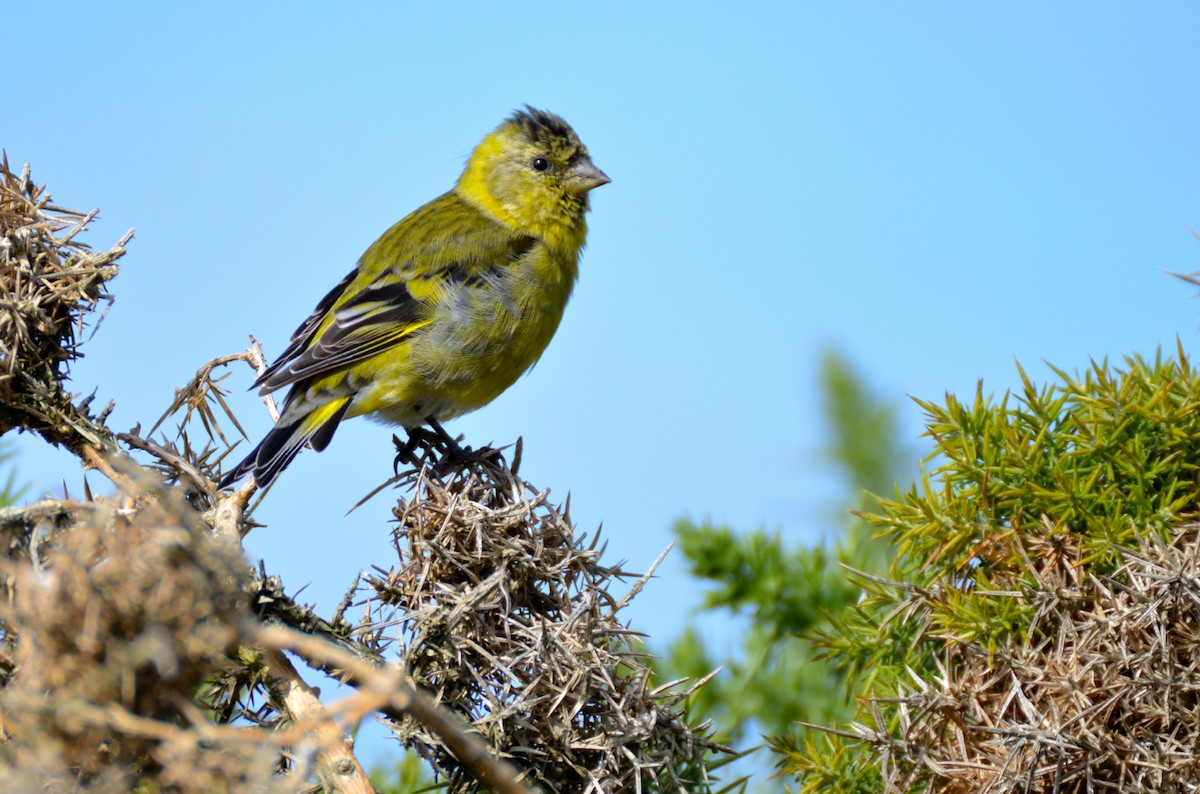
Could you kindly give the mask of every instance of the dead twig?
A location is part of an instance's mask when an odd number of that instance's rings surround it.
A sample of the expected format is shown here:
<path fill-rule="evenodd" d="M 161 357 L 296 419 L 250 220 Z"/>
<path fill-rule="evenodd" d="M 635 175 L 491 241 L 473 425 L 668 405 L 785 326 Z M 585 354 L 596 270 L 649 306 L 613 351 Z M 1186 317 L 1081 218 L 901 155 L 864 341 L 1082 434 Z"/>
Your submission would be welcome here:
<path fill-rule="evenodd" d="M 522 784 L 516 770 L 495 755 L 493 750 L 459 720 L 436 705 L 429 696 L 417 688 L 398 666 L 377 667 L 364 662 L 354 655 L 319 639 L 279 626 L 262 626 L 257 632 L 258 643 L 277 651 L 288 650 L 321 667 L 337 669 L 359 691 L 351 700 L 358 715 L 375 710 L 394 719 L 414 718 L 445 741 L 461 762 L 480 782 L 501 794 L 532 794 L 533 790 Z"/>

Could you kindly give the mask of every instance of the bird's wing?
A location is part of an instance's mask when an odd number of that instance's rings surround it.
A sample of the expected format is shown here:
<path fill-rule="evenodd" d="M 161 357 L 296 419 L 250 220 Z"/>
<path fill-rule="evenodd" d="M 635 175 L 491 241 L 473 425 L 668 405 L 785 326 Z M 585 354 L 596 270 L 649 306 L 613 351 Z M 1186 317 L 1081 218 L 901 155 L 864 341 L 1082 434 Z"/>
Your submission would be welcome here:
<path fill-rule="evenodd" d="M 288 347 L 281 354 L 257 379 L 255 385 L 273 390 L 285 384 L 281 382 L 268 388 L 264 385 L 269 381 L 273 382 L 278 372 L 300 355 L 319 329 L 330 310 L 357 276 L 359 271 L 355 268 L 346 275 L 334 288 L 319 301 L 313 311 L 291 336 Z"/>
<path fill-rule="evenodd" d="M 361 263 L 318 303 L 312 314 L 298 327 L 286 349 L 259 378 L 256 384 L 265 393 L 311 378 L 340 371 L 391 348 L 430 323 L 429 300 L 443 283 L 477 284 L 490 271 L 498 271 L 525 255 L 536 241 L 488 220 L 481 224 L 475 210 L 465 215 L 460 206 L 438 215 L 443 224 L 419 223 L 421 212 L 434 206 L 433 202 L 395 226 L 365 253 Z M 375 270 L 375 277 L 359 288 L 352 288 Z M 390 261 L 380 267 L 380 257 Z"/>
<path fill-rule="evenodd" d="M 372 282 L 335 308 L 325 313 L 305 335 L 293 342 L 283 356 L 264 372 L 258 383 L 264 393 L 314 377 L 339 371 L 384 351 L 430 322 L 420 301 L 413 297 L 406 283 L 392 279 Z"/>

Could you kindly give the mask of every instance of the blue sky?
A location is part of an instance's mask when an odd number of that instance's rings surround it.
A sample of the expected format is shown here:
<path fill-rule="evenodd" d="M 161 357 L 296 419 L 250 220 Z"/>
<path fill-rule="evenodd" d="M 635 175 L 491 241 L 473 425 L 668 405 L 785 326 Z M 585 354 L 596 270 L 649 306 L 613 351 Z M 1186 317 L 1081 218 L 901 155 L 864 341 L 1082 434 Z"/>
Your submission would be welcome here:
<path fill-rule="evenodd" d="M 4 10 L 9 71 L 0 144 L 64 205 L 103 211 L 88 240 L 105 248 L 130 226 L 137 231 L 113 288 L 118 300 L 74 371 L 73 387 L 118 402 L 110 423 L 117 429 L 152 423 L 201 363 L 242 348 L 252 332 L 273 356 L 315 303 L 390 223 L 451 186 L 477 140 L 524 102 L 556 111 L 573 124 L 613 183 L 596 191 L 581 279 L 558 335 L 534 371 L 489 407 L 450 424 L 473 445 L 525 438 L 524 475 L 560 499 L 572 494 L 572 514 L 587 532 L 603 522 L 610 556 L 643 570 L 668 543 L 672 521 L 683 515 L 778 531 L 795 542 L 816 540 L 834 524 L 827 507 L 841 492 L 823 463 L 816 367 L 823 346 L 839 346 L 902 411 L 904 433 L 919 449 L 920 416 L 907 397 L 1004 390 L 1018 382 L 1015 360 L 1043 379 L 1045 360 L 1072 371 L 1097 358 L 1194 345 L 1200 321 L 1190 288 L 1162 273 L 1200 270 L 1200 101 L 1200 6 L 1190 3 L 889 3 L 527 4 L 362 3 L 18 4 Z M 345 511 L 391 471 L 391 430 L 356 419 L 344 425 L 328 452 L 302 454 L 264 502 L 247 548 L 325 609 L 335 604 L 355 571 L 388 559 L 389 499 L 380 496 L 348 518 Z M 701 593 L 673 557 L 626 615 L 661 645 L 687 620 Z M 69 458 L 22 438 L 19 471 L 39 493 L 78 487 L 83 478 Z M 270 426 L 245 369 L 228 380 L 243 424 L 257 438 Z"/>

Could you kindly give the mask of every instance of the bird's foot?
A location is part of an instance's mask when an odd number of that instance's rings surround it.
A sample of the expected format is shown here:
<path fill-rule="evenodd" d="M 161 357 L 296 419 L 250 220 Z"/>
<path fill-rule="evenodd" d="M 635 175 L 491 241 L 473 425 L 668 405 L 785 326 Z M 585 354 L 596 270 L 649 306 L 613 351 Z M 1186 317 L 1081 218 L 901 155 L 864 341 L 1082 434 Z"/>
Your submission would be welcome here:
<path fill-rule="evenodd" d="M 408 430 L 408 440 L 402 443 L 394 436 L 398 454 L 394 460 L 394 469 L 398 475 L 402 464 L 418 469 L 426 465 L 433 475 L 440 478 L 456 470 L 469 470 L 485 465 L 503 465 L 502 451 L 487 445 L 477 449 L 460 446 L 462 436 L 452 437 L 436 420 L 430 419 L 426 421 L 429 427 L 419 427 Z"/>

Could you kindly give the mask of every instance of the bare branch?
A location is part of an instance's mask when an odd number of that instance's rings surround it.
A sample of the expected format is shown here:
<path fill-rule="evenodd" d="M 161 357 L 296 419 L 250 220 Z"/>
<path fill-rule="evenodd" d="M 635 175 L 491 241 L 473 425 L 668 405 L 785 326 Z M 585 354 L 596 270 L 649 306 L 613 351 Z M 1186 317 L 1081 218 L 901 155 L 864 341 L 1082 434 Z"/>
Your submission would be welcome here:
<path fill-rule="evenodd" d="M 270 675 L 267 684 L 269 691 L 280 703 L 295 723 L 310 734 L 314 748 L 317 774 L 326 790 L 343 794 L 375 794 L 375 790 L 354 754 L 348 741 L 346 729 L 335 722 L 320 701 L 317 691 L 305 683 L 280 648 L 265 646 L 263 661 Z"/>
<path fill-rule="evenodd" d="M 376 667 L 364 662 L 352 654 L 319 639 L 279 626 L 263 626 L 257 632 L 258 643 L 278 651 L 288 650 L 317 665 L 339 670 L 349 683 L 359 690 L 343 708 L 349 710 L 351 703 L 359 715 L 371 711 L 378 711 L 396 720 L 409 716 L 421 722 L 450 746 L 458 759 L 483 783 L 501 794 L 532 794 L 533 790 L 522 784 L 515 770 L 501 759 L 457 718 L 441 709 L 404 674 L 398 666 Z"/>

